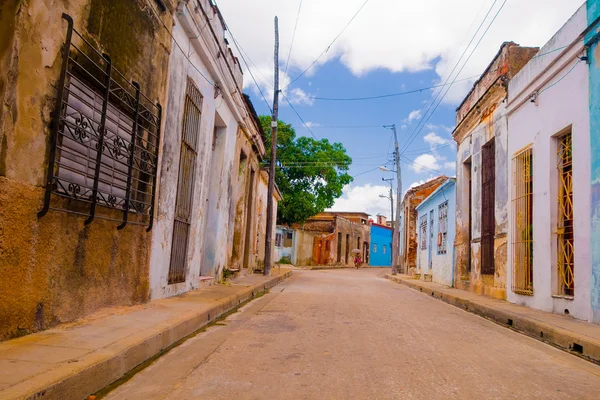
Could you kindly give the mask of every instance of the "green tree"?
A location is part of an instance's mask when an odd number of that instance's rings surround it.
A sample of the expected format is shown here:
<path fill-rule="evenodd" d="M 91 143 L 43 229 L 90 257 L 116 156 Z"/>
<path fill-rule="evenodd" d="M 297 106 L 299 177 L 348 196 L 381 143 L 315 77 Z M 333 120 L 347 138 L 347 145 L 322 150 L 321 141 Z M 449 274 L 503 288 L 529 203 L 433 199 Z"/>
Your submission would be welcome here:
<path fill-rule="evenodd" d="M 331 143 L 326 139 L 318 140 L 304 136 L 296 137 L 295 131 L 291 125 L 279 120 L 278 122 L 276 182 L 283 196 L 283 201 L 278 204 L 278 222 L 284 224 L 300 223 L 324 210 L 333 206 L 335 199 L 340 198 L 344 186 L 350 183 L 353 179 L 347 172 L 352 161 L 342 143 Z M 269 164 L 271 143 L 271 116 L 260 116 L 261 124 L 266 136 L 267 158 L 266 164 Z"/>

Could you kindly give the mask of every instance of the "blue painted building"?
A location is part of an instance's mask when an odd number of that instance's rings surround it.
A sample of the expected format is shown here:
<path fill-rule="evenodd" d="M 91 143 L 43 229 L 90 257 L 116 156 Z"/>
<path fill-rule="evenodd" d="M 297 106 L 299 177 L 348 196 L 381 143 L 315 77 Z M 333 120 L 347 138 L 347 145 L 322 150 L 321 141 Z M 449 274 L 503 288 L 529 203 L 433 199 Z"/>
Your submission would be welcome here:
<path fill-rule="evenodd" d="M 591 265 L 590 292 L 593 322 L 600 323 L 600 48 L 597 44 L 600 40 L 600 0 L 587 0 L 587 9 L 588 29 L 584 40 L 588 51 L 589 76 L 590 82 L 590 154 L 591 174 L 590 178 L 591 192 L 591 215 L 590 248 Z"/>
<path fill-rule="evenodd" d="M 371 226 L 371 233 L 370 266 L 375 267 L 390 267 L 392 262 L 392 236 L 393 232 L 392 228 L 386 226 L 373 223 Z"/>
<path fill-rule="evenodd" d="M 421 279 L 425 279 L 426 275 L 431 277 L 433 282 L 453 287 L 454 275 L 454 260 L 453 253 L 456 228 L 456 178 L 446 178 L 448 179 L 416 207 L 417 213 L 417 241 L 418 245 L 417 258 L 417 273 L 421 275 Z"/>

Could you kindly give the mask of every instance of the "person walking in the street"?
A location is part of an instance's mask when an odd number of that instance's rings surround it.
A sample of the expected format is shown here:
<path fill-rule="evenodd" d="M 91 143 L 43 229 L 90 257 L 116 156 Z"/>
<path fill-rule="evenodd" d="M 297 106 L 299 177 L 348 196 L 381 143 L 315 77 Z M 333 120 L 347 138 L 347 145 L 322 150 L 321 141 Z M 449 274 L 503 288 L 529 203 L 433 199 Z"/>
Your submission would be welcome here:
<path fill-rule="evenodd" d="M 354 260 L 355 266 L 358 269 L 362 264 L 362 262 L 361 257 L 359 253 L 357 253 Z"/>

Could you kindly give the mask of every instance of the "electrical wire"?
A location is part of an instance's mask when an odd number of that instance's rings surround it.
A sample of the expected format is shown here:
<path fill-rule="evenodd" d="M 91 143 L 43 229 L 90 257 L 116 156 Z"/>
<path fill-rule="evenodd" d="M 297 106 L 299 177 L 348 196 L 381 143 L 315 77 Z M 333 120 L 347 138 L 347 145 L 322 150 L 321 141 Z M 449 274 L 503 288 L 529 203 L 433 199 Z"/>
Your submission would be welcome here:
<path fill-rule="evenodd" d="M 560 78 L 556 81 L 539 92 L 538 95 L 542 95 L 541 94 L 555 86 L 565 79 L 582 61 L 580 60 L 579 60 Z"/>
<path fill-rule="evenodd" d="M 402 149 L 403 151 L 407 149 L 421 132 L 426 124 L 430 119 L 437 109 L 449 91 L 453 84 L 456 80 L 456 77 L 453 82 L 449 85 L 439 101 L 429 115 L 425 114 L 425 118 L 419 121 L 416 129 L 407 142 Z M 469 55 L 456 75 L 458 77 L 471 58 L 477 48 L 491 27 L 506 4 L 508 0 L 504 0 L 504 1 L 481 36 L 476 44 L 471 51 Z M 486 20 L 489 13 L 489 11 L 486 15 Z M 435 99 L 430 107 L 435 103 Z M 422 121 L 423 125 L 419 128 Z M 496 0 L 492 5 L 492 7 L 496 2 Z"/>
<path fill-rule="evenodd" d="M 286 86 L 283 90 L 287 89 L 289 87 L 293 84 L 305 74 L 317 63 L 319 59 L 329 51 L 331 47 L 343 33 L 358 15 L 370 0 L 365 0 L 365 1 L 345 26 L 331 42 L 327 47 L 308 67 L 299 75 Z"/>
<path fill-rule="evenodd" d="M 294 42 L 298 24 L 300 14 L 303 0 L 300 0 L 298 9 L 294 28 L 291 42 L 290 46 L 290 50 L 289 50 L 287 59 L 284 72 L 284 76 L 288 74 L 287 73 L 289 65 L 289 61 L 292 53 L 293 47 Z"/>
<path fill-rule="evenodd" d="M 309 132 L 310 132 L 313 137 L 313 138 L 318 140 L 317 138 L 310 128 L 303 119 L 292 104 L 285 95 L 284 95 L 282 91 L 281 94 L 283 98 L 289 105 L 301 121 Z"/>
<path fill-rule="evenodd" d="M 359 97 L 353 97 L 341 98 L 329 97 L 309 96 L 307 97 L 314 100 L 329 101 L 360 101 L 394 97 L 423 92 L 423 91 L 443 87 L 449 84 L 445 83 L 420 88 L 407 91 L 390 93 L 386 94 L 369 96 Z M 465 81 L 480 77 L 482 75 L 476 75 L 474 76 L 468 77 L 455 81 L 458 82 Z"/>
<path fill-rule="evenodd" d="M 466 52 L 469 48 L 484 24 L 486 20 L 490 14 L 498 0 L 494 0 L 480 24 L 468 43 L 460 57 L 457 61 L 452 70 L 448 75 L 444 83 L 444 86 L 447 85 L 454 72 L 460 63 Z M 420 116 L 428 103 L 430 104 L 427 110 L 424 115 L 425 117 L 429 111 L 438 98 L 441 93 L 443 89 L 440 89 L 431 103 L 428 102 L 434 97 L 434 90 L 429 97 L 419 111 Z M 405 143 L 408 143 L 414 133 L 419 127 L 421 121 L 419 120 L 416 127 L 414 131 L 410 134 Z M 409 126 L 409 130 L 411 130 L 415 121 L 414 119 Z M 404 145 L 402 147 L 402 151 L 406 150 L 408 146 Z M 473 26 L 475 20 L 474 20 L 471 26 Z M 452 59 L 456 56 L 456 52 Z M 455 78 L 455 80 L 458 76 L 458 73 Z"/>
<path fill-rule="evenodd" d="M 368 170 L 352 176 L 352 178 L 355 178 L 362 175 L 369 173 L 376 170 L 380 168 L 381 167 L 375 167 L 375 168 Z"/>

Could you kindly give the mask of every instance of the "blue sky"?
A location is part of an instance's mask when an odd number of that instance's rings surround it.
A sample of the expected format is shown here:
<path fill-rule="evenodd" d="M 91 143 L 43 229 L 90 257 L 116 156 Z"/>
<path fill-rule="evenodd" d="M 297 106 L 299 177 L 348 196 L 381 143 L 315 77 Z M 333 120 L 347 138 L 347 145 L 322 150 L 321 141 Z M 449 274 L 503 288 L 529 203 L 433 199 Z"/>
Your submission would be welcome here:
<path fill-rule="evenodd" d="M 281 78 L 284 94 L 317 137 L 343 143 L 354 162 L 349 172 L 355 179 L 333 209 L 389 214 L 389 201 L 378 197 L 390 189 L 381 179 L 395 174 L 381 172 L 376 167 L 387 163 L 391 170 L 390 145 L 391 131 L 381 126 L 396 123 L 402 156 L 403 189 L 443 173 L 454 175 L 455 150 L 451 136 L 457 106 L 498 50 L 502 42 L 512 40 L 524 46 L 542 46 L 584 2 L 580 0 L 506 0 L 463 0 L 368 0 L 316 0 L 217 0 L 229 28 L 230 44 L 235 38 L 268 101 L 272 102 L 273 54 L 273 17 L 278 15 L 280 28 L 280 56 Z M 402 96 L 364 101 L 332 101 L 314 100 L 309 97 L 361 97 L 408 91 L 443 83 L 449 77 L 450 82 L 457 80 L 425 125 L 422 120 L 436 91 L 428 90 Z M 244 76 L 244 90 L 250 95 L 259 114 L 271 114 L 250 75 L 247 71 Z M 311 135 L 294 112 L 282 98 L 279 116 L 281 120 L 292 124 L 299 135 Z M 410 146 L 405 149 L 406 140 L 418 126 L 423 128 Z M 308 72 L 290 86 L 285 87 L 321 55 Z M 363 8 L 350 25 L 344 28 L 363 3 Z M 327 52 L 322 53 L 339 33 L 343 32 Z M 284 67 L 292 49 L 287 74 Z M 332 128 L 349 125 L 354 128 Z"/>

